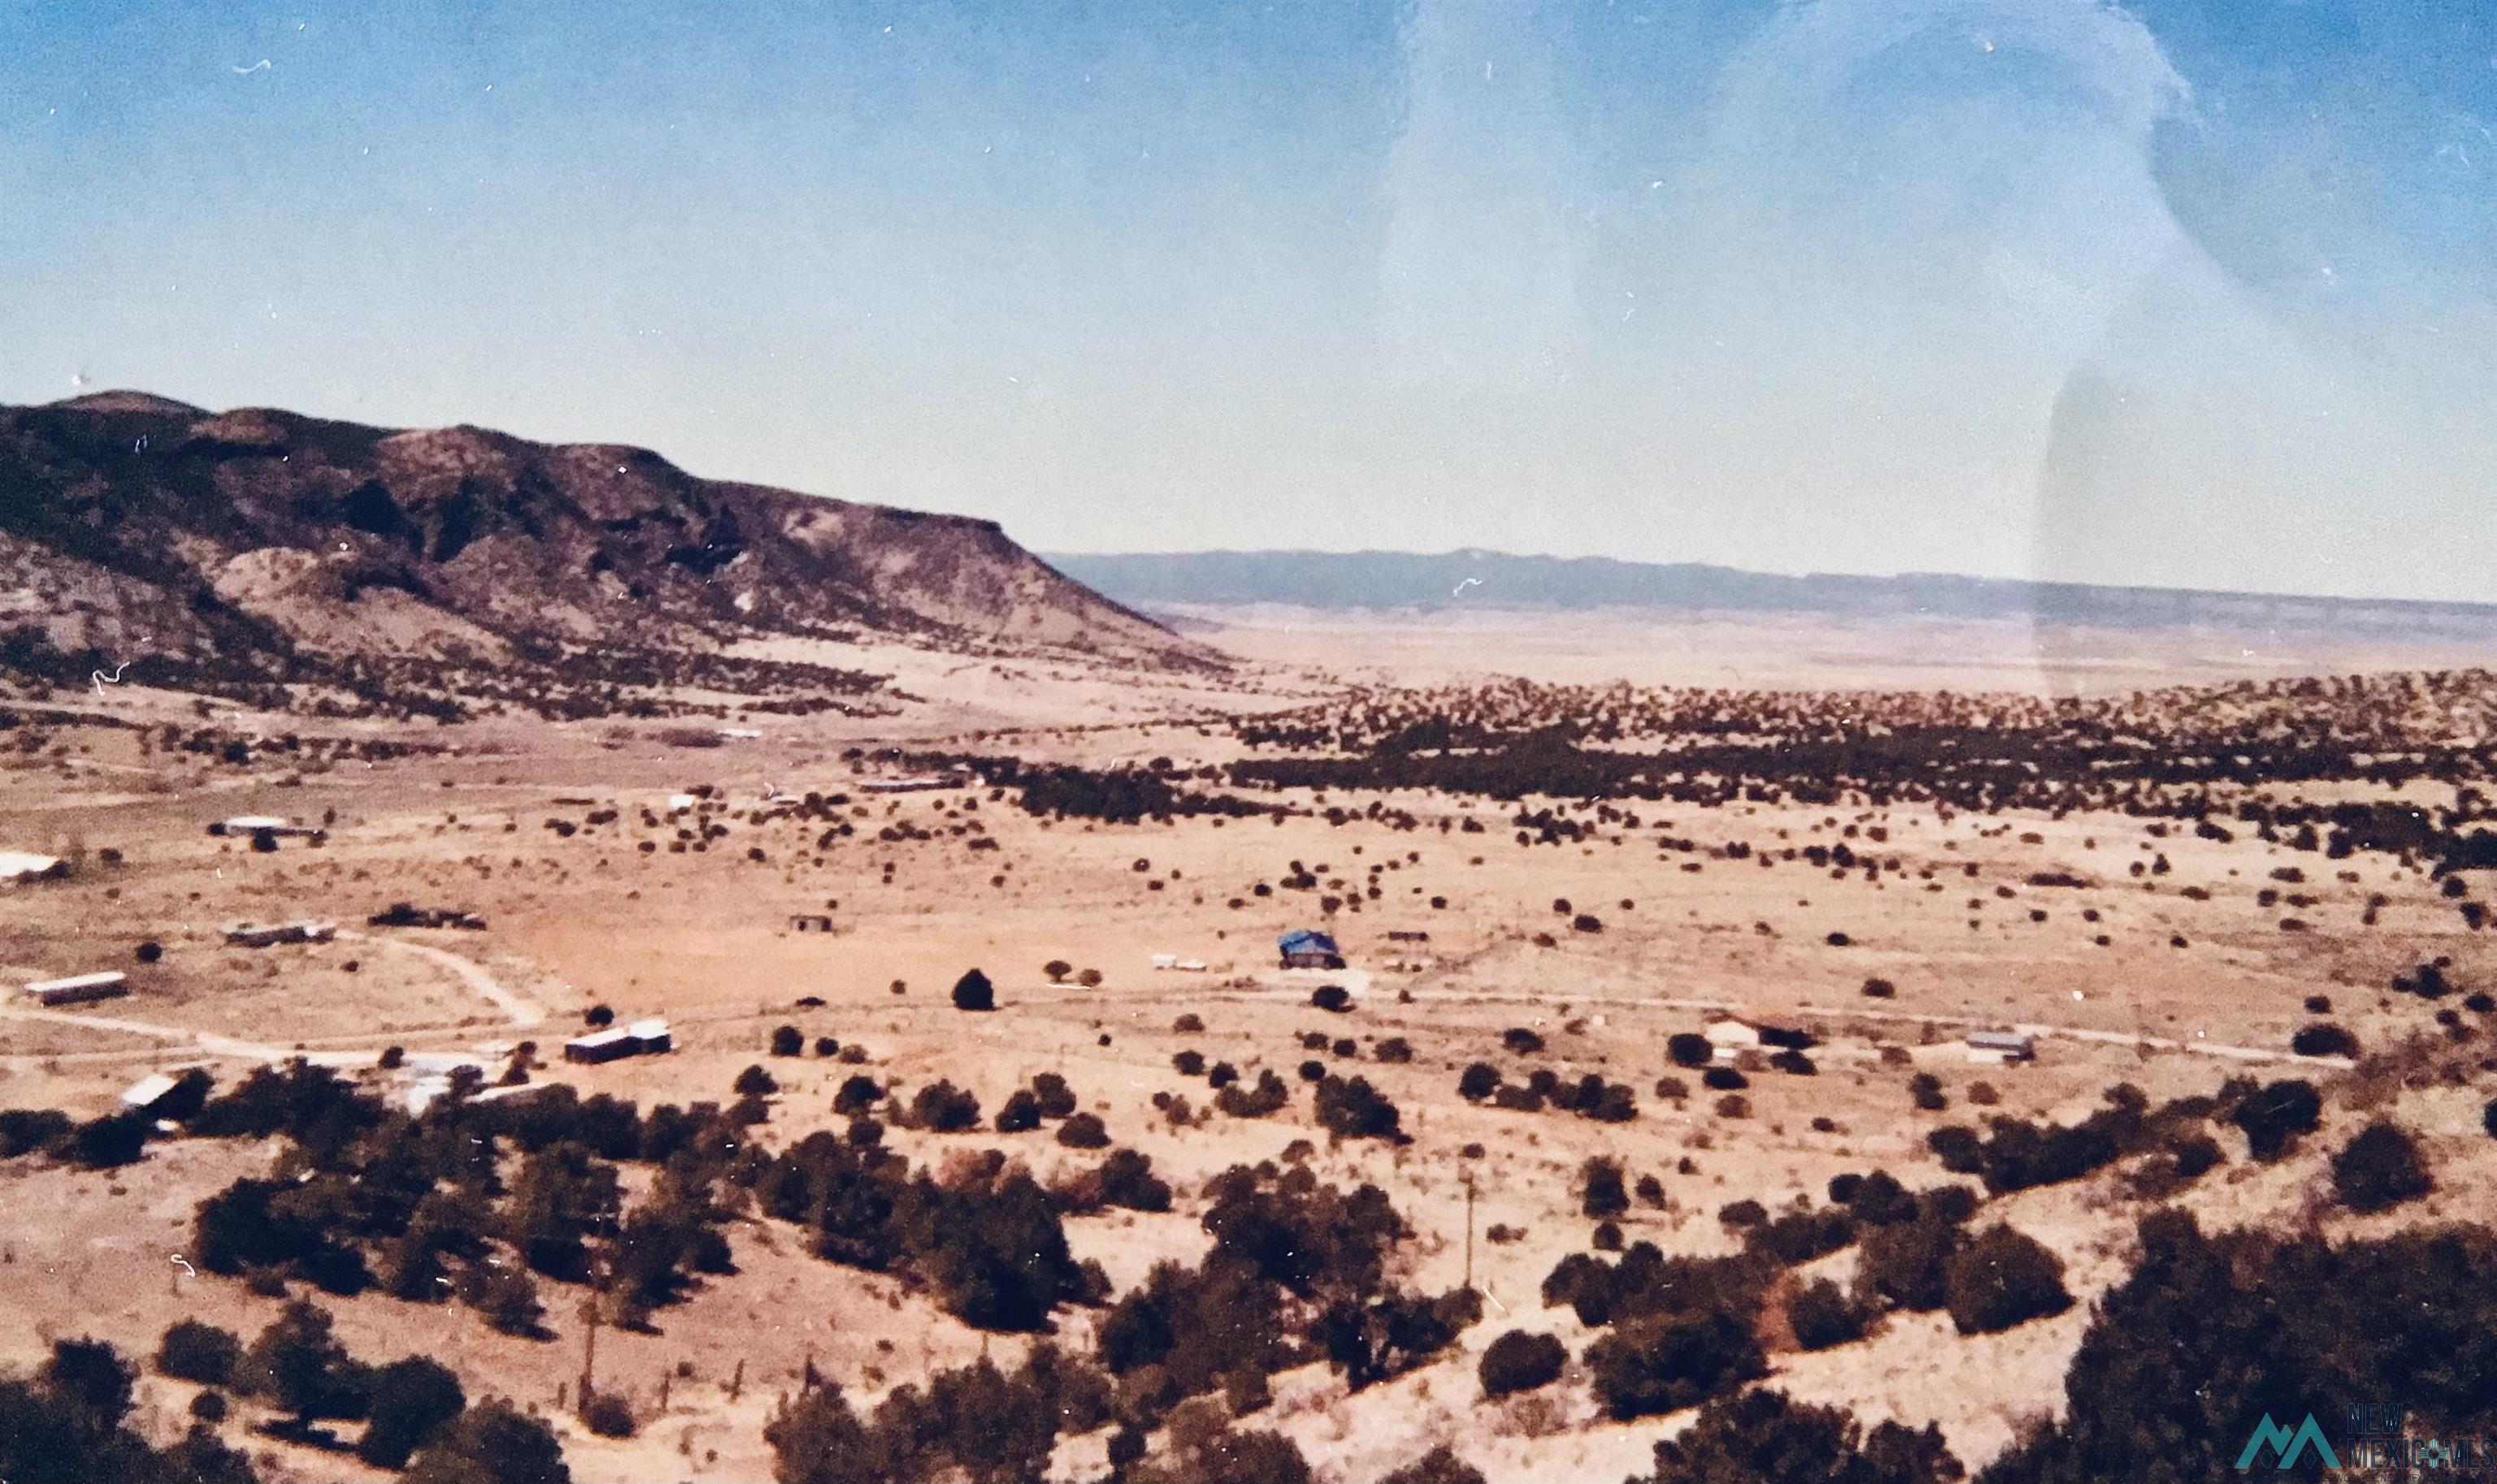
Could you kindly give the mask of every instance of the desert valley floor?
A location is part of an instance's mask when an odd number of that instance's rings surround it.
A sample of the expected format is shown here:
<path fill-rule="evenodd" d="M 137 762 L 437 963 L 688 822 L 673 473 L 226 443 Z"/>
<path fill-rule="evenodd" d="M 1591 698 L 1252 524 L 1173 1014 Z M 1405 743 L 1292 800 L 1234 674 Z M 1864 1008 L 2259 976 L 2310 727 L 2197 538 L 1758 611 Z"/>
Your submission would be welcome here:
<path fill-rule="evenodd" d="M 763 1154 L 868 1136 L 953 1190 L 1046 1189 L 1090 1293 L 1052 1300 L 1042 1326 L 966 1323 L 941 1271 L 817 1255 L 822 1216 L 774 1211 L 771 1180 L 726 1159 L 712 1195 L 729 1260 L 683 1273 L 647 1306 L 546 1271 L 534 1326 L 253 1260 L 216 1273 L 200 1248 L 201 1203 L 273 1170 L 310 1181 L 305 1129 L 216 1137 L 174 1122 L 126 1164 L 27 1151 L 0 1163 L 0 1365 L 33 1370 L 55 1339 L 91 1335 L 142 1361 L 134 1428 L 170 1440 L 201 1387 L 143 1364 L 179 1318 L 253 1337 L 308 1296 L 360 1361 L 425 1355 L 553 1426 L 576 1479 L 762 1479 L 775 1471 L 769 1421 L 822 1379 L 865 1415 L 893 1389 L 989 1359 L 1011 1373 L 1037 1343 L 1092 1359 L 1116 1306 L 1164 1264 L 1205 1262 L 1213 1178 L 1262 1161 L 1346 1192 L 1375 1184 L 1401 1219 L 1376 1292 L 1481 1296 L 1453 1335 L 1379 1344 L 1361 1385 L 1316 1348 L 1192 1403 L 1118 1371 L 1107 1406 L 1181 1475 L 1204 1413 L 1291 1439 L 1320 1479 L 1379 1479 L 1442 1445 L 1493 1479 L 1614 1480 L 1642 1471 L 1690 1407 L 1617 1405 L 1586 1357 L 1615 1325 L 1546 1279 L 1649 1243 L 1667 1259 L 1784 1251 L 1757 1281 L 1761 1385 L 1939 1434 L 1972 1473 L 2055 1414 L 2096 1304 L 2133 1270 L 2143 1213 L 2171 1203 L 2203 1225 L 2362 1237 L 2497 1211 L 2481 882 L 2357 821 L 2479 818 L 2497 685 L 2461 654 L 2085 635 L 2042 666 L 2021 633 L 1855 634 L 1533 620 L 1354 625 L 1258 614 L 1189 633 L 1246 658 L 1233 673 L 1136 677 L 1063 660 L 862 654 L 916 701 L 884 717 L 721 712 L 633 720 L 323 721 L 102 683 L 7 703 L 0 848 L 61 857 L 55 875 L 0 888 L 0 1107 L 102 1119 L 145 1073 L 205 1067 L 225 1096 L 255 1067 L 305 1057 L 399 1111 L 449 1064 L 472 1062 L 514 1121 L 556 1085 L 655 1107 L 748 1104 L 741 1137 Z M 1967 1334 L 1944 1306 L 1872 1305 L 1844 1341 L 1806 1347 L 1791 1307 L 1822 1279 L 1866 1300 L 1860 1241 L 1763 1235 L 1878 1170 L 1918 1194 L 1951 1182 L 2061 1261 L 2068 1307 Z M 2001 807 L 1958 796 L 1948 748 L 1902 761 L 1880 742 L 1918 729 L 2044 737 L 2094 704 L 2089 749 L 2355 740 L 2356 762 L 2283 779 L 2256 762 L 2090 793 L 2022 794 L 2043 751 L 2000 761 Z M 1726 786 L 1722 760 L 1650 795 L 1608 759 L 1829 737 L 1864 750 L 1867 787 Z M 2133 1097 L 2154 1130 L 2045 1178 L 1972 1179 L 1985 1161 L 1928 1136 L 2000 1118 L 2071 1127 Z M 237 1396 L 224 1433 L 271 1480 L 393 1476 L 299 1430 L 271 1399 Z M 2331 1156 L 2373 1119 L 2412 1135 L 2434 1187 L 2377 1214 L 2336 1200 Z M 2320 1128 L 2260 1158 L 2228 1117 L 2253 1080 L 2322 1089 Z M 1487 1397 L 1485 1347 L 1518 1329 L 1556 1337 L 1568 1357 L 1558 1380 Z M 589 1065 L 563 1058 L 594 1024 L 666 1020 L 673 1050 Z M 1165 1200 L 1103 1193 L 1097 1141 L 1064 1137 L 1086 1114 L 1167 1187 Z M 1050 1477 L 1101 1477 L 1122 1424 L 1103 1416 L 1058 1437 Z M 128 975 L 119 998 L 45 1008 L 13 986 L 103 970 Z M 1518 796 L 1487 764 L 1549 762 L 1606 790 Z M 630 1423 L 593 1431 L 574 1406 L 596 1306 L 594 1375 Z M 1044 1073 L 1076 1103 L 1008 1133 L 998 1117 Z M 1343 967 L 1282 967 L 1278 937 L 1305 928 L 1332 935 Z M 328 941 L 233 945 L 230 926 L 334 923 Z M 374 925 L 396 902 L 474 913 L 482 928 Z M 245 814 L 322 825 L 323 838 L 206 830 Z M 621 1159 L 623 1212 L 657 1198 L 660 1164 Z M 1974 1060 L 1975 1032 L 2031 1038 L 2033 1060 Z M 1901 694 L 2028 695 L 1963 712 Z M 1590 1160 L 1611 1161 L 1635 1196 L 1588 1191 Z M 995 1009 L 957 1008 L 956 984 L 978 968 Z M 502 1237 L 445 1268 L 509 1262 Z"/>

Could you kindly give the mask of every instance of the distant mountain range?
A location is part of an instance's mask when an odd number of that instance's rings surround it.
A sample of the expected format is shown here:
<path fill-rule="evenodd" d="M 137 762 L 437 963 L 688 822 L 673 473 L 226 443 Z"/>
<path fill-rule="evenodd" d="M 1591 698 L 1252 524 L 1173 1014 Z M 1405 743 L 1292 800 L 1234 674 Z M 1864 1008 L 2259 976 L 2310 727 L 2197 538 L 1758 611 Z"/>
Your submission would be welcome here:
<path fill-rule="evenodd" d="M 178 685 L 204 679 L 292 685 L 324 681 L 368 691 L 378 665 L 403 689 L 447 666 L 466 667 L 481 684 L 534 671 L 552 681 L 602 667 L 627 688 L 695 680 L 735 687 L 733 646 L 782 637 L 894 638 L 928 647 L 1087 654 L 1138 664 L 1214 664 L 1209 651 L 1054 571 L 989 522 L 697 478 L 644 448 L 544 444 L 475 426 L 402 431 L 257 408 L 216 413 L 138 392 L 109 392 L 44 406 L 0 408 L 0 667 L 85 680 L 89 669 L 131 660 L 135 682 Z M 804 692 L 803 677 L 781 675 L 778 689 Z"/>
<path fill-rule="evenodd" d="M 1442 554 L 1272 551 L 1051 555 L 1053 566 L 1117 601 L 1145 609 L 1282 605 L 1321 610 L 1421 611 L 1494 609 L 1571 611 L 1620 609 L 1853 616 L 2020 617 L 2066 623 L 2133 627 L 2323 628 L 2398 633 L 2439 630 L 2497 636 L 2497 605 L 2352 599 L 1984 579 L 1937 574 L 1785 576 L 1697 563 L 1650 564 L 1597 557 L 1565 558 L 1465 550 Z"/>

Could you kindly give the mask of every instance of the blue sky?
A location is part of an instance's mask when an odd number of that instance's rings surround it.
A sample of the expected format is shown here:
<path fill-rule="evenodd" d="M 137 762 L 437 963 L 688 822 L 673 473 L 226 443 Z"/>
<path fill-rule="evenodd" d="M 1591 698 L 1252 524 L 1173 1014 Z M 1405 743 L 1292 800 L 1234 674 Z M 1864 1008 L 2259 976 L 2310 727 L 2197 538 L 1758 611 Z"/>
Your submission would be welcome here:
<path fill-rule="evenodd" d="M 1806 570 L 1916 570 L 2497 601 L 2497 5 L 1953 0 L 932 4 L 399 3 L 260 8 L 52 2 L 0 7 L 0 401 L 134 385 L 211 406 L 269 404 L 398 426 L 475 422 L 535 436 L 642 442 L 701 473 L 993 518 L 1040 550 L 1476 547 Z"/>

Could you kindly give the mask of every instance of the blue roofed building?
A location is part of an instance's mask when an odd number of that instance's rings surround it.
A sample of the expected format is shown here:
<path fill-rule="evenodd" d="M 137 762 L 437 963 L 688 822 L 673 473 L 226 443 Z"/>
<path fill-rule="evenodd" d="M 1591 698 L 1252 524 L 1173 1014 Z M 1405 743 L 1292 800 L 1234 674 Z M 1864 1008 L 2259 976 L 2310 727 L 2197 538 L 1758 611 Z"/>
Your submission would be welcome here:
<path fill-rule="evenodd" d="M 1279 937 L 1279 949 L 1283 966 L 1336 969 L 1344 968 L 1344 962 L 1336 941 L 1328 934 L 1309 930 L 1295 930 Z"/>

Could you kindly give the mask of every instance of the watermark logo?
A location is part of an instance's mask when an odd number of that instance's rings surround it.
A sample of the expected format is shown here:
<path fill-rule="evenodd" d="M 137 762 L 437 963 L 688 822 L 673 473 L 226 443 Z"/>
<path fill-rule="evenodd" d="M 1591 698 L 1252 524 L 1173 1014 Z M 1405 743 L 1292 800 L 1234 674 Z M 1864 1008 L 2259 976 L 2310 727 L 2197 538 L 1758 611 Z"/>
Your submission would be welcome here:
<path fill-rule="evenodd" d="M 2348 1405 L 2345 1441 L 2337 1452 L 2311 1411 L 2293 1432 L 2265 1412 L 2235 1462 L 2237 1472 L 2251 1472 L 2268 1450 L 2273 1469 L 2287 1470 L 2302 1464 L 2355 1479 L 2384 1474 L 2406 1476 L 2426 1470 L 2497 1474 L 2497 1437 L 2416 1437 L 2408 1434 L 2406 1406 L 2401 1404 L 2370 1403 Z"/>
<path fill-rule="evenodd" d="M 2277 1468 L 2291 1468 L 2311 1445 L 2323 1467 L 2339 1470 L 2341 1463 L 2310 1411 L 2293 1435 L 2265 1412 L 2236 1461 L 2235 1468 L 2238 1472 L 2250 1471 L 2264 1446 L 2274 1449 Z"/>

